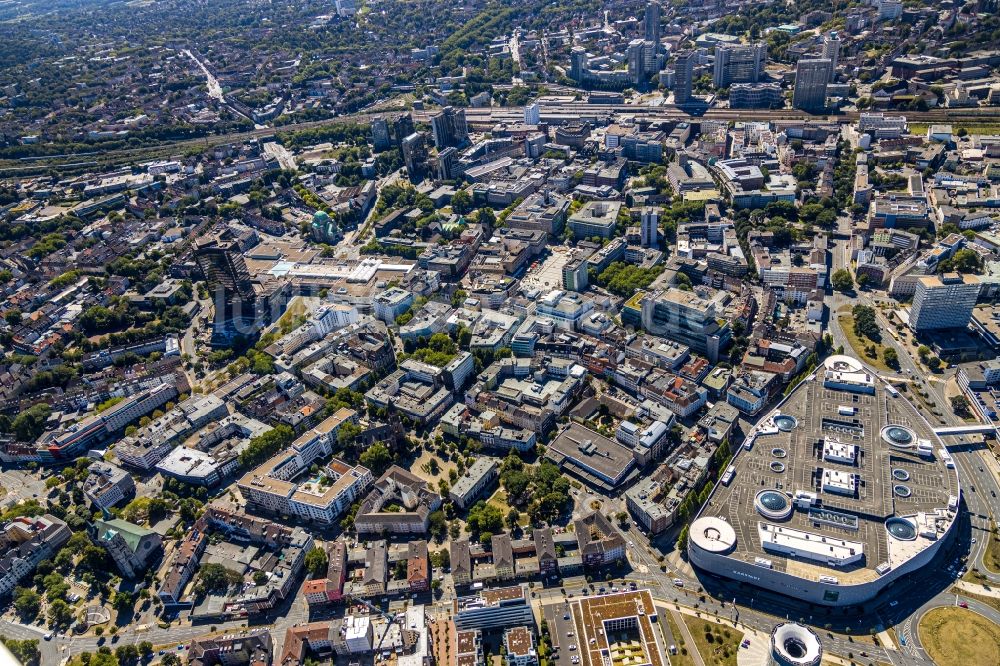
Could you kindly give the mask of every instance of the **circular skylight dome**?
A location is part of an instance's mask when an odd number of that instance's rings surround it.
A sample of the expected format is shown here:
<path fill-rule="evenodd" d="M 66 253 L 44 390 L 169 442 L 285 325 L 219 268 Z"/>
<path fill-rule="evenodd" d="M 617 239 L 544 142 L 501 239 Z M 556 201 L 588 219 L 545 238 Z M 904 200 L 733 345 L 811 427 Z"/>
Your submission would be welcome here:
<path fill-rule="evenodd" d="M 783 666 L 818 666 L 822 660 L 822 646 L 816 633 L 809 628 L 795 623 L 787 623 L 776 626 L 772 631 L 771 640 L 771 655 L 773 663 Z"/>
<path fill-rule="evenodd" d="M 913 447 L 916 441 L 916 434 L 909 428 L 899 425 L 890 425 L 883 428 L 881 432 L 882 439 L 891 446 L 901 449 L 909 449 Z"/>
<path fill-rule="evenodd" d="M 788 432 L 794 429 L 797 425 L 797 420 L 795 417 L 785 414 L 774 417 L 775 426 L 780 430 L 784 432 Z"/>
<path fill-rule="evenodd" d="M 783 493 L 776 490 L 768 489 L 759 492 L 755 498 L 755 508 L 762 516 L 774 520 L 783 520 L 792 514 L 792 506 L 787 496 Z"/>
<path fill-rule="evenodd" d="M 886 521 L 885 525 L 887 530 L 892 537 L 898 540 L 907 541 L 914 540 L 917 535 L 916 529 L 912 522 L 903 518 L 894 517 Z"/>

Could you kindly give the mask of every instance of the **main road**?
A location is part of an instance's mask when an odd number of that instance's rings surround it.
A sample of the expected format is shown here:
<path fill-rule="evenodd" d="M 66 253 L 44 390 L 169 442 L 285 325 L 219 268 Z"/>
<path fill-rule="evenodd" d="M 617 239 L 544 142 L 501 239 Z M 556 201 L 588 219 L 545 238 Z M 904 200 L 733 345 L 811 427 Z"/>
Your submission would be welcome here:
<path fill-rule="evenodd" d="M 88 652 L 93 653 L 104 644 L 110 647 L 148 641 L 156 648 L 165 648 L 184 655 L 184 650 L 175 650 L 177 645 L 187 646 L 194 638 L 208 634 L 214 628 L 217 633 L 231 633 L 246 627 L 250 629 L 266 628 L 270 632 L 275 645 L 274 654 L 280 654 L 287 628 L 308 621 L 308 609 L 301 591 L 301 581 L 295 595 L 274 613 L 258 621 L 236 620 L 225 622 L 215 622 L 195 625 L 191 624 L 172 625 L 165 628 L 155 625 L 130 624 L 121 628 L 115 637 L 108 635 L 102 637 L 55 634 L 49 640 L 45 640 L 48 630 L 32 625 L 27 625 L 11 620 L 8 614 L 0 623 L 0 636 L 9 638 L 38 640 L 41 657 L 40 663 L 46 666 L 58 664 L 62 659 Z"/>

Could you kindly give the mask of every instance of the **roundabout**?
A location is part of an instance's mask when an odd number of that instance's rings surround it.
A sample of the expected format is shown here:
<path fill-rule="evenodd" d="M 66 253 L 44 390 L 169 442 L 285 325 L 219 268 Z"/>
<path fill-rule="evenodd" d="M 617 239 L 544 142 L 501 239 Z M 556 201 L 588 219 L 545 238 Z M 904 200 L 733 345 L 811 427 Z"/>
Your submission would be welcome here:
<path fill-rule="evenodd" d="M 918 629 L 920 641 L 924 649 L 937 666 L 965 666 L 973 664 L 1000 664 L 1000 626 L 973 611 L 952 606 L 935 608 L 927 612 L 920 620 Z"/>

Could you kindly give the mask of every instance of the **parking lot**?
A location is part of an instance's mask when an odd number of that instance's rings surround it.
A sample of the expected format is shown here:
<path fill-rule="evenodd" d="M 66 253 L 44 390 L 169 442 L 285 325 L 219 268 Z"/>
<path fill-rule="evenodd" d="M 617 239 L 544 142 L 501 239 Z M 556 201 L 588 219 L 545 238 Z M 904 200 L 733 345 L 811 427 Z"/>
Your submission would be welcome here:
<path fill-rule="evenodd" d="M 575 626 L 572 619 L 570 601 L 566 601 L 545 606 L 544 616 L 547 623 L 553 647 L 553 659 L 561 666 L 574 666 L 572 658 L 577 651 L 568 649 L 572 645 L 576 645 Z"/>

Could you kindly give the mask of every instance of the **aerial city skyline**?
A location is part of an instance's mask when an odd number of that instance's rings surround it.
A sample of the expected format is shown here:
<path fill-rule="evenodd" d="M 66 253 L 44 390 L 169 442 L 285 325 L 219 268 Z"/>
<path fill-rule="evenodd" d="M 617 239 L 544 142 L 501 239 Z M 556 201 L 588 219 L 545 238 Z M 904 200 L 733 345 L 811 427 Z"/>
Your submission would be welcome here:
<path fill-rule="evenodd" d="M 1000 662 L 1000 465 L 996 432 L 1000 394 L 1000 16 L 997 0 L 886 0 L 759 3 L 710 0 L 469 0 L 142 1 L 15 0 L 0 8 L 0 661 L 27 666 L 235 665 L 670 666 L 959 666 Z"/>

